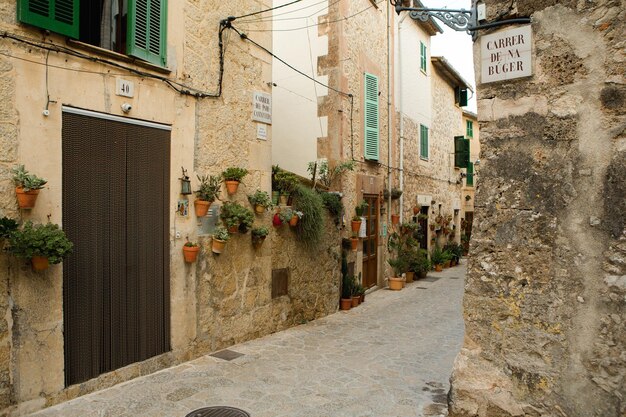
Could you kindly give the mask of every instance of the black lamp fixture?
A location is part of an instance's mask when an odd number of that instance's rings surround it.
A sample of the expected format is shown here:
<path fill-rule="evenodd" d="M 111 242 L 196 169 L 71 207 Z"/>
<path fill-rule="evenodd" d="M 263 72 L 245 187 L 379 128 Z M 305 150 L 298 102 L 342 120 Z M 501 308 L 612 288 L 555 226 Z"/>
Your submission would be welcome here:
<path fill-rule="evenodd" d="M 192 194 L 191 187 L 191 183 L 188 175 L 187 174 L 187 170 L 182 167 L 181 166 L 182 172 L 182 177 L 178 179 L 182 180 L 181 181 L 181 194 L 184 195 L 188 195 Z"/>

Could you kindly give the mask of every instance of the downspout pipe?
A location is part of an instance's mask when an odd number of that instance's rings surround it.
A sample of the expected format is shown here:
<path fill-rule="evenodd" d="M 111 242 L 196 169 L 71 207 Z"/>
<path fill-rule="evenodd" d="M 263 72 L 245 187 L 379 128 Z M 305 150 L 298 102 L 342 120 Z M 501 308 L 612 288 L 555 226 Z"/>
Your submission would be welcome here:
<path fill-rule="evenodd" d="M 391 84 L 391 23 L 390 2 L 387 2 L 387 124 L 388 146 L 387 171 L 388 185 L 388 201 L 387 224 L 391 226 L 391 197 L 392 181 L 391 174 L 392 170 L 391 166 L 391 153 L 392 149 L 391 142 L 392 135 L 391 116 L 391 92 L 390 88 Z"/>
<path fill-rule="evenodd" d="M 400 209 L 400 222 L 403 223 L 404 183 L 404 175 L 403 171 L 404 159 L 404 125 L 403 108 L 402 75 L 402 50 L 401 46 L 402 36 L 402 24 L 408 14 L 404 14 L 398 23 L 398 75 L 397 80 L 399 93 L 398 94 L 399 107 L 398 111 L 399 115 L 399 138 L 400 142 L 399 171 L 400 190 L 402 191 L 399 201 Z"/>

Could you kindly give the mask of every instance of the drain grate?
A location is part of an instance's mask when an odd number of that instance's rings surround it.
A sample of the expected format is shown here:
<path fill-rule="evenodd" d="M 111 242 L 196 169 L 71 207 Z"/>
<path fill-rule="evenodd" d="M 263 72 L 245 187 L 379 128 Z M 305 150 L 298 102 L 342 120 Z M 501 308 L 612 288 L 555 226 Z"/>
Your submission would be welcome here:
<path fill-rule="evenodd" d="M 215 353 L 210 355 L 210 356 L 214 357 L 228 361 L 231 361 L 239 357 L 244 356 L 244 354 L 234 351 L 227 349 L 223 350 Z"/>
<path fill-rule="evenodd" d="M 250 417 L 250 414 L 243 410 L 236 408 L 225 406 L 214 406 L 210 407 L 207 407 L 196 410 L 186 415 L 186 417 Z"/>
<path fill-rule="evenodd" d="M 416 287 L 416 289 L 421 289 L 425 290 L 428 288 L 426 287 Z"/>

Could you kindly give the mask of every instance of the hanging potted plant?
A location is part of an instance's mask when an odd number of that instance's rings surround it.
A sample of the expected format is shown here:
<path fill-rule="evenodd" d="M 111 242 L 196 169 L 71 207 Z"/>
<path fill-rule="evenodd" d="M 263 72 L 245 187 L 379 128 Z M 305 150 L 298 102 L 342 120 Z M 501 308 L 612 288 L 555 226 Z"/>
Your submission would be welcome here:
<path fill-rule="evenodd" d="M 303 212 L 301 211 L 295 210 L 291 211 L 293 212 L 291 219 L 289 220 L 289 224 L 292 228 L 293 227 L 297 226 L 299 219 L 301 219 L 303 216 Z"/>
<path fill-rule="evenodd" d="M 280 217 L 280 212 L 276 212 L 273 216 L 273 218 L 272 223 L 274 227 L 278 227 L 282 226 L 283 223 Z"/>
<path fill-rule="evenodd" d="M 64 231 L 56 224 L 51 223 L 34 225 L 31 221 L 27 221 L 21 229 L 14 230 L 9 237 L 9 246 L 8 251 L 19 258 L 30 259 L 33 270 L 38 271 L 42 271 L 48 268 L 49 264 L 57 264 L 62 262 L 63 258 L 72 252 L 73 245 L 66 236 Z"/>
<path fill-rule="evenodd" d="M 16 193 L 19 209 L 32 209 L 35 205 L 36 200 L 40 190 L 47 182 L 47 181 L 33 174 L 31 174 L 26 170 L 24 165 L 20 165 L 12 169 L 13 176 L 13 180 L 16 186 Z"/>
<path fill-rule="evenodd" d="M 221 179 L 219 176 L 197 175 L 199 182 L 199 188 L 196 192 L 196 198 L 194 202 L 195 213 L 197 217 L 201 217 L 206 216 L 211 205 L 215 200 L 219 194 L 221 183 Z"/>
<path fill-rule="evenodd" d="M 270 209 L 273 205 L 270 197 L 266 191 L 256 190 L 254 194 L 248 195 L 248 199 L 251 204 L 255 207 L 255 212 L 259 214 L 264 213 L 266 209 Z"/>
<path fill-rule="evenodd" d="M 399 222 L 399 217 L 401 217 L 397 214 L 391 214 L 391 219 L 392 223 L 394 226 L 398 224 Z"/>
<path fill-rule="evenodd" d="M 357 234 L 361 228 L 362 220 L 358 215 L 356 215 L 352 218 L 351 223 L 351 230 L 353 234 Z"/>
<path fill-rule="evenodd" d="M 252 228 L 251 233 L 251 237 L 254 248 L 258 248 L 262 245 L 269 233 L 269 229 L 265 226 L 260 226 L 262 227 L 256 227 Z"/>
<path fill-rule="evenodd" d="M 289 223 L 292 219 L 294 215 L 294 214 L 293 210 L 287 207 L 281 208 L 278 214 L 279 219 L 281 225 L 285 223 Z"/>
<path fill-rule="evenodd" d="M 186 263 L 192 263 L 196 261 L 200 248 L 197 243 L 192 242 L 187 239 L 187 240 L 183 247 L 183 251 L 184 259 Z"/>
<path fill-rule="evenodd" d="M 225 202 L 222 207 L 220 217 L 224 223 L 230 234 L 231 233 L 239 233 L 237 232 L 246 233 L 251 228 L 254 220 L 254 215 L 251 210 L 235 202 Z"/>
<path fill-rule="evenodd" d="M 279 200 L 280 205 L 287 205 L 289 201 L 290 196 L 297 186 L 299 182 L 298 177 L 294 174 L 285 170 L 279 169 L 277 173 L 275 174 L 274 179 L 275 186 L 280 195 Z"/>
<path fill-rule="evenodd" d="M 212 235 L 212 252 L 217 254 L 221 254 L 223 252 L 225 245 L 229 239 L 230 235 L 226 229 L 222 226 L 217 226 Z"/>
<path fill-rule="evenodd" d="M 369 206 L 369 204 L 364 200 L 363 200 L 358 204 L 356 205 L 355 210 L 356 216 L 361 217 L 363 216 Z"/>
<path fill-rule="evenodd" d="M 420 207 L 418 206 L 414 206 L 413 209 L 413 213 L 416 217 L 420 212 Z"/>
<path fill-rule="evenodd" d="M 232 195 L 236 193 L 239 185 L 243 177 L 247 175 L 248 171 L 247 169 L 239 167 L 230 167 L 222 172 L 222 176 L 226 185 L 227 190 L 228 194 Z"/>

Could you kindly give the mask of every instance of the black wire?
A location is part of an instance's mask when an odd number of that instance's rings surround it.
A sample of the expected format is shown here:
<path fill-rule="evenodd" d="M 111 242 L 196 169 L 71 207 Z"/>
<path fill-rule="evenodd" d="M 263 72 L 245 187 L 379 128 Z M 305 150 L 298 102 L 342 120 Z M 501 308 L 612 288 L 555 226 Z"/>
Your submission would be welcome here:
<path fill-rule="evenodd" d="M 274 7 L 269 9 L 259 11 L 244 15 L 235 17 L 228 18 L 232 21 L 238 19 L 252 16 L 270 11 L 284 7 L 285 7 L 299 2 L 303 0 L 296 0 L 289 3 L 279 6 Z"/>

